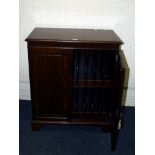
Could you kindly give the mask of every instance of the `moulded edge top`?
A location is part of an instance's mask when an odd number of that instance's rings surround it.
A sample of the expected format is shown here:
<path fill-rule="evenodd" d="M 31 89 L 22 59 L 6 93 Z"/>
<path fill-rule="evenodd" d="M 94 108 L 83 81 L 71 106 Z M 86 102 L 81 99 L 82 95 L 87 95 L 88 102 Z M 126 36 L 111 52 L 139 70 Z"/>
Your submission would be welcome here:
<path fill-rule="evenodd" d="M 25 40 L 25 41 L 30 42 L 64 42 L 83 43 L 108 43 L 119 44 L 123 44 L 122 40 L 119 38 L 113 30 L 109 30 L 93 29 L 79 29 L 61 28 L 34 28 L 32 32 L 30 34 Z"/>

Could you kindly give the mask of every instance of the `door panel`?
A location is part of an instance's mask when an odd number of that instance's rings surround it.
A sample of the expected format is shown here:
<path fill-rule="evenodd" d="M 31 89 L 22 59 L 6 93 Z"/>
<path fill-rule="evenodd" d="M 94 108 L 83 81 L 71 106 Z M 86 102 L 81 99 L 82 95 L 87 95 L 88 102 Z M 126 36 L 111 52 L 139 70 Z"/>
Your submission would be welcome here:
<path fill-rule="evenodd" d="M 31 71 L 33 84 L 33 88 L 30 90 L 32 91 L 31 95 L 33 96 L 34 100 L 34 107 L 36 115 L 43 116 L 55 116 L 53 117 L 60 116 L 68 116 L 70 112 L 69 109 L 71 102 L 71 82 L 72 68 L 71 70 L 72 62 L 72 50 L 68 49 L 50 48 L 31 48 L 29 53 L 30 57 L 30 62 L 33 63 Z"/>

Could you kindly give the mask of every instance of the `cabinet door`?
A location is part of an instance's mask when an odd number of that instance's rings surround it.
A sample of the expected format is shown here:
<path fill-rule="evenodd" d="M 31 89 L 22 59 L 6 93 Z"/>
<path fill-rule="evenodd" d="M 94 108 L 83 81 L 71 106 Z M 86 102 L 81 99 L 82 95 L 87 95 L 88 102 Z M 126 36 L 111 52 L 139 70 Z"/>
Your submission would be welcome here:
<path fill-rule="evenodd" d="M 34 48 L 30 47 L 29 50 L 29 58 L 31 90 L 31 97 L 33 106 L 32 107 L 33 113 L 33 117 L 38 116 L 43 117 L 41 116 L 56 117 L 62 117 L 60 116 L 66 117 L 70 114 L 71 100 L 72 75 L 72 51 L 71 49 L 49 48 Z"/>

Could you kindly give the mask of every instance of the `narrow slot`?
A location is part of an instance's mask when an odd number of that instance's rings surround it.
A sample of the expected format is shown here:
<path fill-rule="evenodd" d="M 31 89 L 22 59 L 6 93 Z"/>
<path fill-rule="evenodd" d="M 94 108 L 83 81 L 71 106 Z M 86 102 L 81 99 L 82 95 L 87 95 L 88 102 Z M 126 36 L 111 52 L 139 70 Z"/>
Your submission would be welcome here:
<path fill-rule="evenodd" d="M 101 63 L 102 65 L 101 60 L 102 57 L 101 56 L 101 51 L 97 51 L 96 54 L 96 60 L 97 58 L 96 65 L 96 80 L 100 80 L 101 78 L 101 74 L 100 69 L 101 71 Z"/>
<path fill-rule="evenodd" d="M 103 72 L 104 75 L 104 79 L 107 79 L 108 77 L 108 55 L 106 51 L 104 54 L 104 71 L 103 69 L 104 73 Z"/>
<path fill-rule="evenodd" d="M 79 109 L 79 89 L 73 89 L 73 112 L 75 112 L 75 115 L 77 111 L 78 113 Z"/>
<path fill-rule="evenodd" d="M 85 61 L 84 66 L 84 77 L 85 83 L 87 83 L 88 75 L 89 59 L 89 53 L 87 49 L 84 53 L 85 53 L 84 58 Z"/>
<path fill-rule="evenodd" d="M 83 89 L 83 92 L 82 97 L 83 95 L 82 101 L 83 113 L 83 115 L 85 115 L 86 107 L 86 101 L 87 89 Z"/>
<path fill-rule="evenodd" d="M 96 77 L 96 53 L 94 52 L 92 52 L 92 59 L 91 72 L 91 76 L 94 81 L 95 81 Z"/>
<path fill-rule="evenodd" d="M 84 79 L 85 75 L 85 52 L 86 51 L 82 50 L 79 52 L 80 56 L 80 60 L 79 64 L 80 72 L 79 70 L 80 75 L 80 79 Z"/>
<path fill-rule="evenodd" d="M 79 65 L 80 57 L 80 53 L 77 51 L 75 51 L 75 53 L 74 57 L 75 55 L 74 60 L 75 60 L 74 69 L 75 74 L 74 78 L 77 82 L 79 78 Z"/>

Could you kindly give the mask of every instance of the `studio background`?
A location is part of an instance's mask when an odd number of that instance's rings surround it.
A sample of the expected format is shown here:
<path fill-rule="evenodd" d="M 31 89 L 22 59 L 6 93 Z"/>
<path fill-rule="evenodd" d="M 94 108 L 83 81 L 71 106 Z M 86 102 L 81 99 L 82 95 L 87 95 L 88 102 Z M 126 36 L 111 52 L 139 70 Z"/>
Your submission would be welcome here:
<path fill-rule="evenodd" d="M 134 33 L 135 35 L 134 28 L 135 24 L 134 13 L 134 0 L 74 0 L 19 0 L 19 9 L 20 21 L 19 26 L 20 30 L 19 39 L 19 76 L 19 98 L 21 99 L 30 100 L 30 92 L 28 64 L 27 48 L 27 44 L 24 40 L 35 27 L 46 27 L 69 28 L 82 28 L 87 29 L 85 28 L 94 29 L 110 29 L 114 30 L 119 37 L 123 40 L 124 44 L 122 47 L 130 70 L 128 85 L 126 83 L 125 87 L 129 86 L 128 87 L 127 92 L 123 95 L 124 101 L 126 106 L 135 106 L 135 46 Z"/>

